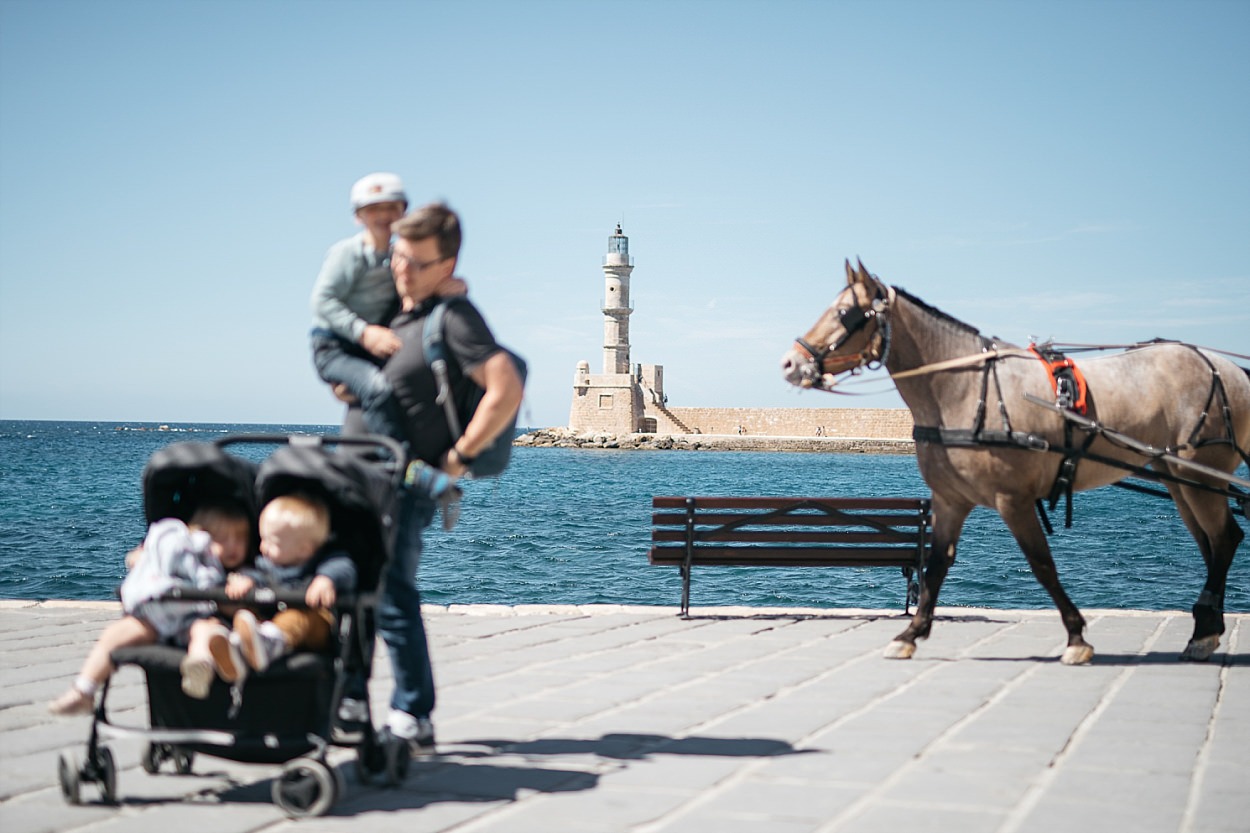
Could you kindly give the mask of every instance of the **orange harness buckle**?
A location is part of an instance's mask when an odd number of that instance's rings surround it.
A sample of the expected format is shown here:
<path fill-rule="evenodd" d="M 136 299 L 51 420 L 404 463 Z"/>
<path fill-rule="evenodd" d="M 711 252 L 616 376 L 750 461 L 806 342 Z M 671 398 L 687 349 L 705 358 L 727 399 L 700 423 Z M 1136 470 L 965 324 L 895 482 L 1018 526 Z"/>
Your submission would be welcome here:
<path fill-rule="evenodd" d="M 1053 393 L 1058 404 L 1081 415 L 1087 415 L 1087 383 L 1082 373 L 1075 363 L 1060 352 L 1044 348 L 1040 349 L 1034 344 L 1030 344 L 1029 348 L 1046 366 Z"/>

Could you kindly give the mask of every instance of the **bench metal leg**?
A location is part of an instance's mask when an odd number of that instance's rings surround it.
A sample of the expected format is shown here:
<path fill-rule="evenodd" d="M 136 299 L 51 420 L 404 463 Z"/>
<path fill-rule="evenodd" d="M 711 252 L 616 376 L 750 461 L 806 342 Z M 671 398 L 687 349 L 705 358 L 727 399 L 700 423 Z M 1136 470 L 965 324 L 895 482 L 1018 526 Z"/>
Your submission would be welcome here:
<path fill-rule="evenodd" d="M 681 618 L 688 618 L 691 577 L 693 564 L 695 529 L 695 509 L 696 503 L 694 498 L 688 497 L 685 502 L 686 516 L 685 531 L 686 535 L 685 546 L 685 561 L 682 568 L 683 587 L 681 609 Z"/>
<path fill-rule="evenodd" d="M 687 563 L 681 566 L 682 584 L 683 582 L 680 617 L 684 618 L 688 617 L 689 611 L 690 584 L 691 582 L 691 565 Z"/>

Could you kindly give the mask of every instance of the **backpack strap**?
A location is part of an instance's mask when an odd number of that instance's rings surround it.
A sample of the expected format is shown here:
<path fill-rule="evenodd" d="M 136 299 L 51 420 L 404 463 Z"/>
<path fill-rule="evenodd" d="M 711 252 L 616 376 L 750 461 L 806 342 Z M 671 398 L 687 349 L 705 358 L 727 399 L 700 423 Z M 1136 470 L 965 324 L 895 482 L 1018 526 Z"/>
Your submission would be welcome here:
<path fill-rule="evenodd" d="M 462 431 L 451 392 L 447 358 L 443 335 L 446 302 L 440 300 L 432 308 L 424 323 L 422 337 L 424 354 L 434 374 L 438 387 L 436 401 L 443 406 L 448 422 L 453 444 L 460 438 Z"/>

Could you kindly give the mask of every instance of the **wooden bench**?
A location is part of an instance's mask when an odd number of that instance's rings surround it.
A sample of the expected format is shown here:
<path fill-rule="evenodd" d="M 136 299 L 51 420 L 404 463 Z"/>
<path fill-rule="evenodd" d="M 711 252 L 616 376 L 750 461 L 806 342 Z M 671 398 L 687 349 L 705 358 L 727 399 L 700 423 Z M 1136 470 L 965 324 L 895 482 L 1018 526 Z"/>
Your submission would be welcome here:
<path fill-rule="evenodd" d="M 659 497 L 653 497 L 651 565 L 679 566 L 683 582 L 681 616 L 688 616 L 692 567 L 696 566 L 802 567 L 811 566 L 873 567 L 898 567 L 906 577 L 905 614 L 918 597 L 919 582 L 930 547 L 931 515 L 929 499 L 899 498 Z"/>

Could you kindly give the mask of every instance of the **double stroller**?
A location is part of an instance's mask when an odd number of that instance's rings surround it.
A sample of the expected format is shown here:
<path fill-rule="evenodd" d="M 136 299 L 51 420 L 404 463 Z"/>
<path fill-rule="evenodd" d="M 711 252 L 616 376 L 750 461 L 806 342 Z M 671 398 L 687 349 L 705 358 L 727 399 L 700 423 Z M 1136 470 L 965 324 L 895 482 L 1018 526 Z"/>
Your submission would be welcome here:
<path fill-rule="evenodd" d="M 85 753 L 62 752 L 57 766 L 64 799 L 78 804 L 82 783 L 96 783 L 106 804 L 116 802 L 116 763 L 106 741 L 134 736 L 145 740 L 141 766 L 154 775 L 169 761 L 178 774 L 190 774 L 197 753 L 241 762 L 284 765 L 271 790 L 274 802 L 293 817 L 322 815 L 333 805 L 342 787 L 326 758 L 330 746 L 356 747 L 356 774 L 367 782 L 383 775 L 386 783 L 397 784 L 407 772 L 409 746 L 375 730 L 368 708 L 367 684 L 372 666 L 376 609 L 395 538 L 394 514 L 406 462 L 401 446 L 383 437 L 320 437 L 305 435 L 235 435 L 210 443 L 182 441 L 153 453 L 142 476 L 146 522 L 172 517 L 187 520 L 200 502 L 231 502 L 246 508 L 254 522 L 259 508 L 276 496 L 298 492 L 318 496 L 330 509 L 332 530 L 338 545 L 355 560 L 359 576 L 357 594 L 336 600 L 333 651 L 323 654 L 295 652 L 231 685 L 215 678 L 206 700 L 191 699 L 182 692 L 179 667 L 186 649 L 160 644 L 114 650 L 111 658 L 116 666 L 137 665 L 146 676 L 150 728 L 120 726 L 108 718 L 108 683 L 104 685 L 94 712 Z M 243 601 L 228 600 L 222 590 L 177 589 L 165 598 L 245 606 L 266 617 L 285 606 L 303 606 L 303 592 L 256 589 Z M 226 447 L 267 445 L 274 450 L 258 464 Z M 348 695 L 363 702 L 366 714 L 340 719 L 340 702 Z"/>

